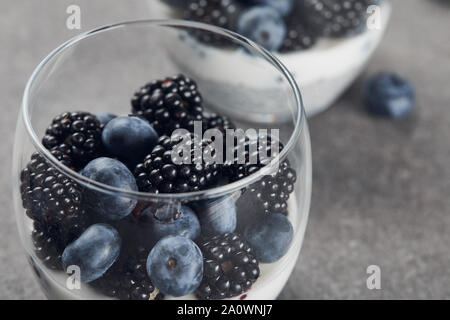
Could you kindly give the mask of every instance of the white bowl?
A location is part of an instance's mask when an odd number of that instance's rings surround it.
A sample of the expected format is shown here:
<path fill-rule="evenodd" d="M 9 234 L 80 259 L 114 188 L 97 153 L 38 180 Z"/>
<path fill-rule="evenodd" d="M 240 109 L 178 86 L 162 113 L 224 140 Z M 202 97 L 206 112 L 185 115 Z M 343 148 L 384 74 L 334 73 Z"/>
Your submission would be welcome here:
<path fill-rule="evenodd" d="M 385 1 L 380 5 L 381 11 L 380 17 L 381 21 L 379 29 L 367 30 L 361 34 L 343 39 L 321 39 L 311 48 L 307 50 L 276 55 L 295 77 L 301 90 L 306 112 L 309 117 L 321 112 L 331 106 L 350 85 L 362 71 L 380 42 L 387 27 L 391 12 L 391 5 L 389 1 Z M 289 111 L 281 106 L 265 105 L 264 101 L 258 101 L 258 108 L 251 113 L 241 113 L 239 106 L 246 101 L 237 100 L 236 90 L 252 90 L 256 101 L 262 89 L 266 93 L 271 91 L 275 95 L 280 95 L 277 77 L 270 78 L 267 73 L 261 75 L 257 83 L 246 78 L 246 74 L 254 76 L 258 68 L 257 60 L 252 70 L 236 70 L 236 61 L 242 61 L 245 52 L 232 50 L 228 53 L 203 44 L 190 37 L 183 37 L 179 43 L 167 43 L 168 52 L 172 57 L 177 66 L 192 77 L 203 87 L 213 90 L 220 83 L 221 91 L 216 94 L 209 93 L 210 101 L 205 101 L 221 112 L 235 116 L 242 116 L 250 120 L 271 122 L 288 120 Z M 171 18 L 175 16 L 173 9 L 159 0 L 148 0 L 151 18 Z M 216 78 L 214 71 L 218 68 L 228 71 L 228 78 L 224 78 L 224 73 L 220 71 L 221 79 Z M 204 68 L 200 70 L 193 70 L 190 65 L 198 65 L 201 58 Z M 267 117 L 267 109 L 272 109 L 272 117 Z M 186 49 L 191 51 L 186 55 Z M 215 102 L 220 101 L 220 106 Z"/>

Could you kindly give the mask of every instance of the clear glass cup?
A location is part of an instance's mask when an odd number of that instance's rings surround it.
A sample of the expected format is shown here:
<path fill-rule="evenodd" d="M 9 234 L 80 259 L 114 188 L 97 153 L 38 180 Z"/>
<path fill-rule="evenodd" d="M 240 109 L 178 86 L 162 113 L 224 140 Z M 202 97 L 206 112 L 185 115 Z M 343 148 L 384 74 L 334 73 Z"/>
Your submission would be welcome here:
<path fill-rule="evenodd" d="M 149 20 L 123 23 L 97 29 L 78 36 L 61 45 L 46 57 L 34 71 L 26 87 L 16 130 L 13 160 L 13 196 L 20 237 L 35 275 L 47 297 L 53 299 L 144 299 L 171 298 L 175 297 L 155 288 L 146 270 L 147 256 L 158 239 L 149 238 L 149 227 L 142 218 L 142 212 L 147 209 L 154 215 L 156 209 L 164 205 L 178 212 L 182 206 L 191 207 L 199 218 L 207 216 L 203 209 L 222 216 L 230 207 L 234 207 L 238 226 L 229 227 L 246 245 L 217 260 L 221 277 L 229 282 L 219 291 L 215 278 L 209 285 L 215 293 L 213 298 L 252 299 L 275 299 L 286 283 L 297 261 L 304 235 L 308 217 L 311 192 L 311 153 L 308 129 L 299 90 L 291 75 L 281 63 L 269 53 L 239 35 L 207 25 L 177 20 L 157 21 Z M 56 115 L 69 111 L 84 111 L 94 114 L 109 112 L 119 115 L 130 114 L 132 94 L 149 81 L 182 73 L 190 77 L 190 70 L 211 67 L 195 57 L 189 56 L 194 52 L 182 47 L 191 45 L 181 40 L 187 35 L 198 32 L 207 33 L 245 51 L 253 59 L 244 59 L 227 72 L 234 72 L 238 81 L 245 72 L 245 80 L 264 75 L 277 77 L 282 89 L 275 95 L 249 96 L 237 87 L 234 95 L 239 97 L 242 109 L 251 112 L 261 103 L 269 103 L 275 108 L 281 105 L 291 111 L 290 121 L 281 124 L 272 121 L 268 125 L 263 112 L 247 118 L 228 116 L 238 129 L 264 129 L 279 133 L 279 141 L 285 146 L 265 166 L 235 182 L 228 181 L 205 190 L 180 193 L 150 193 L 121 189 L 89 179 L 61 162 L 40 143 L 46 129 Z M 61 254 L 92 224 L 110 224 L 121 237 L 120 255 L 93 279 L 83 281 L 83 271 L 62 267 Z M 284 251 L 274 258 L 272 252 L 254 248 L 253 230 L 249 227 L 277 216 L 292 226 L 292 234 L 277 227 L 269 230 L 273 238 L 265 245 L 277 247 L 277 241 L 291 237 L 278 251 Z M 133 212 L 119 221 L 112 221 L 102 218 L 89 198 L 93 195 L 128 201 L 133 204 Z M 220 111 L 229 103 L 228 97 L 217 94 L 221 89 L 199 79 L 195 79 L 205 100 L 204 109 L 209 112 L 221 105 Z M 70 206 L 63 199 L 56 210 L 54 200 L 42 196 L 42 192 L 58 192 L 54 179 L 58 179 L 72 188 Z M 245 262 L 244 282 L 239 282 L 229 268 L 238 265 L 232 253 L 252 247 Z M 277 201 L 266 201 L 271 194 L 265 187 L 278 183 L 279 190 L 287 190 L 280 199 L 284 199 L 287 208 L 277 206 Z M 186 52 L 185 68 L 172 60 L 174 50 Z M 192 240 L 201 248 L 206 240 L 203 228 L 202 235 Z M 187 294 L 181 298 L 206 297 L 198 294 L 198 289 Z M 82 220 L 70 220 L 76 210 Z M 207 268 L 203 266 L 202 281 L 206 281 Z M 230 244 L 237 240 L 222 234 Z M 220 76 L 221 69 L 209 69 Z M 255 267 L 260 270 L 255 274 L 250 274 Z M 231 293 L 230 284 L 234 289 L 238 294 Z M 202 251 L 205 261 L 208 255 Z"/>

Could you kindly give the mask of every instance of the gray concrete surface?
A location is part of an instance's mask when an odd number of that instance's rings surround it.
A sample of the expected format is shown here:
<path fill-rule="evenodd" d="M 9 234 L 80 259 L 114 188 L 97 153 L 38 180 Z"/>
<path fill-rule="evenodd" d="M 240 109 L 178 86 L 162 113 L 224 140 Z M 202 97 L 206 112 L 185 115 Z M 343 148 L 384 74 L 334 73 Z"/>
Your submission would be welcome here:
<path fill-rule="evenodd" d="M 314 175 L 313 195 L 309 226 L 299 262 L 280 299 L 327 299 L 450 298 L 450 164 L 450 69 L 449 6 L 438 0 L 396 0 L 390 30 L 365 72 L 356 83 L 330 110 L 310 120 L 313 149 Z M 11 200 L 10 181 L 11 154 L 15 123 L 25 82 L 34 68 L 46 54 L 60 43 L 78 33 L 65 29 L 66 9 L 69 4 L 80 4 L 83 14 L 83 31 L 99 25 L 147 16 L 145 2 L 137 0 L 112 1 L 0 0 L 0 98 L 1 102 L 0 131 L 1 142 L 0 191 L 1 220 L 0 229 L 0 299 L 40 299 L 44 298 L 32 276 L 19 242 Z M 361 100 L 361 84 L 367 76 L 379 70 L 394 70 L 410 79 L 418 90 L 418 104 L 413 114 L 399 122 L 370 117 L 365 113 Z M 381 290 L 367 290 L 366 285 L 366 267 L 373 264 L 381 267 Z"/>

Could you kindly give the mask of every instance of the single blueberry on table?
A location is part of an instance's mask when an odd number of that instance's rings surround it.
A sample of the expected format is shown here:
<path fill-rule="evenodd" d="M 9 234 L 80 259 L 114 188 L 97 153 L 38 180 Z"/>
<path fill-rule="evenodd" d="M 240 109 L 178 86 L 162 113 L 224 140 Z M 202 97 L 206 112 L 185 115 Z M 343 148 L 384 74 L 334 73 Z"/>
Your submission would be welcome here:
<path fill-rule="evenodd" d="M 80 237 L 66 247 L 62 255 L 62 261 L 64 270 L 71 266 L 75 266 L 79 267 L 81 281 L 86 283 L 100 278 L 112 265 L 117 259 L 120 253 L 121 241 L 119 234 L 114 228 L 106 224 L 94 224 L 84 231 Z"/>
<path fill-rule="evenodd" d="M 102 125 L 105 125 L 113 119 L 117 117 L 117 116 L 111 113 L 107 112 L 101 112 L 96 114 L 97 119 L 99 120 Z"/>
<path fill-rule="evenodd" d="M 268 50 L 275 51 L 279 49 L 283 42 L 286 34 L 286 26 L 282 17 L 278 11 L 268 6 L 256 6 L 258 7 L 253 7 L 243 12 L 238 19 L 237 26 L 237 32 L 254 41 Z"/>
<path fill-rule="evenodd" d="M 199 219 L 202 233 L 205 236 L 212 236 L 227 233 L 231 233 L 235 231 L 237 222 L 236 205 L 237 196 L 231 195 L 223 196 L 219 198 L 207 200 L 202 200 L 193 202 L 189 205 L 195 210 Z"/>
<path fill-rule="evenodd" d="M 365 101 L 370 112 L 374 114 L 394 118 L 400 118 L 406 115 L 413 108 L 415 101 L 415 95 L 414 90 L 410 83 L 405 79 L 393 73 L 380 73 L 369 79 L 366 84 L 364 90 L 364 95 Z"/>
<path fill-rule="evenodd" d="M 153 205 L 149 206 L 142 211 L 139 216 L 139 221 L 141 226 L 151 238 L 151 241 L 155 242 L 166 236 L 182 236 L 194 240 L 200 236 L 200 224 L 198 219 L 194 212 L 189 207 L 178 204 L 166 204 L 155 208 Z"/>
<path fill-rule="evenodd" d="M 293 238 L 293 228 L 291 223 L 283 214 L 277 213 L 271 213 L 260 217 L 245 226 L 243 234 L 245 239 L 254 250 L 256 256 L 262 263 L 272 263 L 278 260 L 285 255 L 289 248 Z"/>
<path fill-rule="evenodd" d="M 143 159 L 153 148 L 157 143 L 159 138 L 156 132 L 148 122 L 138 117 L 132 116 L 120 116 L 122 117 L 117 117 L 108 122 L 102 133 L 102 141 L 107 151 L 116 156 L 120 159 L 133 164 Z"/>
<path fill-rule="evenodd" d="M 191 240 L 187 238 L 178 236 L 167 236 L 159 241 L 152 249 L 148 257 L 146 266 L 148 275 L 153 283 L 162 293 L 176 297 L 180 297 L 193 292 L 200 284 L 203 276 L 203 256 L 198 246 Z"/>
<path fill-rule="evenodd" d="M 124 164 L 117 160 L 105 157 L 101 157 L 93 160 L 86 165 L 86 167 L 82 169 L 80 173 L 90 179 L 111 186 L 125 190 L 137 191 L 138 189 L 134 176 Z M 98 217 L 107 220 L 119 220 L 127 216 L 132 212 L 136 205 L 136 200 L 123 196 L 104 193 L 86 188 L 83 193 L 88 208 Z"/>

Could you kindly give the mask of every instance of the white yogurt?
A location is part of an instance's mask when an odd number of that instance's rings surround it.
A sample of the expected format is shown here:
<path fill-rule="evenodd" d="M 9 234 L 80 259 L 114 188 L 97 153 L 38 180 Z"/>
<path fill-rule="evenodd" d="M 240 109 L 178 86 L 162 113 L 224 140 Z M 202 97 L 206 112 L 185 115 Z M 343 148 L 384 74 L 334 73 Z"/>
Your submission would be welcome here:
<path fill-rule="evenodd" d="M 186 72 L 200 84 L 201 89 L 208 91 L 208 103 L 219 111 L 235 117 L 244 117 L 253 121 L 284 121 L 290 119 L 291 115 L 290 109 L 282 104 L 275 106 L 263 103 L 270 97 L 281 97 L 279 91 L 285 88 L 280 84 L 278 72 L 267 71 L 267 63 L 261 59 L 253 63 L 249 60 L 254 58 L 242 50 L 235 50 L 219 49 L 200 43 L 188 36 L 179 41 L 173 41 L 173 37 L 166 44 L 167 51 L 179 67 L 181 72 Z M 360 73 L 378 45 L 387 27 L 391 11 L 391 5 L 388 0 L 381 4 L 380 29 L 368 30 L 359 35 L 342 39 L 320 39 L 315 46 L 307 50 L 277 55 L 281 61 L 295 77 L 301 91 L 305 109 L 308 115 L 314 115 L 328 108 Z M 152 18 L 168 18 L 173 17 L 172 9 L 160 1 L 148 1 Z M 249 110 L 248 105 L 244 108 L 238 107 L 246 102 L 239 99 L 243 96 L 253 96 L 258 109 Z M 238 94 L 238 90 L 245 90 L 245 95 Z M 221 101 L 221 105 L 215 105 L 215 101 Z"/>

